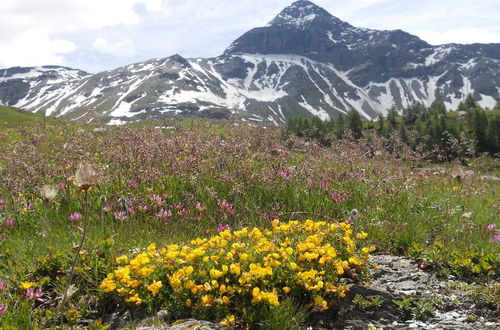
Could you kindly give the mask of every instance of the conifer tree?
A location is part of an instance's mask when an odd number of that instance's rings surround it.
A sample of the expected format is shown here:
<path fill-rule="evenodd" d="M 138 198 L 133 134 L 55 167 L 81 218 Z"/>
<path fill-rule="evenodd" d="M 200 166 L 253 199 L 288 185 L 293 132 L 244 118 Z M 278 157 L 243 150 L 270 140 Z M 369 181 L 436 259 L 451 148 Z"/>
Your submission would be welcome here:
<path fill-rule="evenodd" d="M 357 139 L 362 137 L 362 122 L 361 117 L 358 111 L 354 109 L 352 109 L 348 114 L 348 125 L 349 129 L 353 132 L 355 138 Z"/>

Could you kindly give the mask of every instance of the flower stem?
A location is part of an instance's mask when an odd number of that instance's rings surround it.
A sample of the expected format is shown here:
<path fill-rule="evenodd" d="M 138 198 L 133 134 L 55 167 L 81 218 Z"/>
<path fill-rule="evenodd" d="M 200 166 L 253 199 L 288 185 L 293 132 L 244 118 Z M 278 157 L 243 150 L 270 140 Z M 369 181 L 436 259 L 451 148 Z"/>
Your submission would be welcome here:
<path fill-rule="evenodd" d="M 63 313 L 62 313 L 65 302 L 66 304 L 67 294 L 68 290 L 71 285 L 73 279 L 74 273 L 74 269 L 78 261 L 80 254 L 82 248 L 86 237 L 87 232 L 89 207 L 88 198 L 88 188 L 84 192 L 84 199 L 85 203 L 84 212 L 84 219 L 83 232 L 82 237 L 72 264 L 71 268 L 69 272 L 69 279 L 66 285 L 62 299 L 59 306 L 60 318 L 61 328 L 63 324 Z"/>

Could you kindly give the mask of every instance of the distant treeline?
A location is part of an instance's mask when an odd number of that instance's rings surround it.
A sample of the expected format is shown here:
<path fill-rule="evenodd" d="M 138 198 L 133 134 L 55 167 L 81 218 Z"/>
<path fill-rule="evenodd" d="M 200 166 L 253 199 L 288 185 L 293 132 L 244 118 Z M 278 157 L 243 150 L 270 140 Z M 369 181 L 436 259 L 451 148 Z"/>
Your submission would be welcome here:
<path fill-rule="evenodd" d="M 399 111 L 394 107 L 389 109 L 386 116 L 380 115 L 377 121 L 363 121 L 360 115 L 355 109 L 345 115 L 341 113 L 331 121 L 321 121 L 318 117 L 306 118 L 292 118 L 288 121 L 286 130 L 288 134 L 293 134 L 308 139 L 313 139 L 324 145 L 329 145 L 336 139 L 342 139 L 347 134 L 355 139 L 371 137 L 375 134 L 384 137 L 388 137 L 396 135 L 409 146 L 415 150 L 430 151 L 438 151 L 447 159 L 461 157 L 468 153 L 483 152 L 494 154 L 500 152 L 500 109 L 494 110 L 485 110 L 478 106 L 472 95 L 468 95 L 465 101 L 460 104 L 457 111 L 447 112 L 443 102 L 434 101 L 429 108 L 420 103 L 415 103 Z"/>

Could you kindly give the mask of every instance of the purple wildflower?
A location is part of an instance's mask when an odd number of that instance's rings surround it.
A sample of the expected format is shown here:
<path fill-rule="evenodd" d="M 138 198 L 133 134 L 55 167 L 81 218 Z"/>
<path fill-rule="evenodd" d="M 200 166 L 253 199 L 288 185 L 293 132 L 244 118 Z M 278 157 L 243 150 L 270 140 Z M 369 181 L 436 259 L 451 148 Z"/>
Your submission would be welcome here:
<path fill-rule="evenodd" d="M 139 185 L 136 181 L 129 180 L 128 183 L 128 188 L 132 189 L 136 189 L 140 186 Z"/>
<path fill-rule="evenodd" d="M 160 209 L 160 211 L 155 215 L 158 217 L 164 219 L 166 219 L 172 216 L 172 212 L 168 210 Z"/>
<path fill-rule="evenodd" d="M 5 281 L 1 280 L 0 281 L 0 290 L 2 290 L 6 289 L 7 285 Z"/>
<path fill-rule="evenodd" d="M 114 212 L 113 215 L 116 221 L 117 220 L 123 221 L 128 219 L 128 216 L 126 212 L 120 211 L 122 212 Z"/>
<path fill-rule="evenodd" d="M 488 231 L 495 232 L 496 230 L 496 224 L 487 224 L 489 225 L 485 226 L 485 229 Z"/>
<path fill-rule="evenodd" d="M 0 198 L 0 206 L 6 205 L 6 201 L 5 200 L 1 200 Z"/>
<path fill-rule="evenodd" d="M 190 214 L 190 211 L 183 208 L 184 209 L 179 210 L 178 213 L 179 216 L 185 216 Z"/>
<path fill-rule="evenodd" d="M 14 227 L 16 224 L 15 220 L 11 219 L 7 219 L 5 223 L 7 227 Z"/>
<path fill-rule="evenodd" d="M 222 232 L 226 230 L 230 229 L 229 224 L 218 224 L 217 229 L 218 232 Z"/>
<path fill-rule="evenodd" d="M 174 209 L 178 209 L 179 210 L 183 208 L 183 203 L 181 202 L 174 202 L 173 204 L 172 202 L 172 206 Z"/>
<path fill-rule="evenodd" d="M 56 185 L 56 188 L 59 190 L 64 190 L 66 188 L 66 184 L 64 183 L 60 183 Z"/>
<path fill-rule="evenodd" d="M 330 196 L 331 199 L 335 202 L 341 202 L 341 198 L 340 194 L 334 193 L 333 192 Z"/>
<path fill-rule="evenodd" d="M 70 215 L 68 219 L 69 219 L 69 221 L 73 222 L 73 223 L 81 219 L 82 217 L 82 215 L 80 213 L 76 212 Z"/>
<path fill-rule="evenodd" d="M 7 308 L 7 305 L 3 304 L 0 304 L 0 315 L 2 315 L 6 312 Z"/>
<path fill-rule="evenodd" d="M 154 195 L 150 196 L 150 200 L 158 207 L 163 207 L 161 206 L 165 205 L 165 201 L 157 194 L 152 194 Z"/>
<path fill-rule="evenodd" d="M 499 244 L 500 242 L 500 234 L 498 234 L 494 235 L 490 240 L 490 243 Z"/>
<path fill-rule="evenodd" d="M 104 212 L 108 212 L 112 210 L 113 206 L 113 204 L 112 203 L 109 203 L 105 204 L 102 208 L 102 209 Z"/>
<path fill-rule="evenodd" d="M 36 300 L 40 302 L 41 302 L 45 301 L 41 298 L 43 296 L 43 292 L 42 287 L 35 288 L 37 289 L 29 288 L 27 289 L 25 294 L 29 300 Z"/>

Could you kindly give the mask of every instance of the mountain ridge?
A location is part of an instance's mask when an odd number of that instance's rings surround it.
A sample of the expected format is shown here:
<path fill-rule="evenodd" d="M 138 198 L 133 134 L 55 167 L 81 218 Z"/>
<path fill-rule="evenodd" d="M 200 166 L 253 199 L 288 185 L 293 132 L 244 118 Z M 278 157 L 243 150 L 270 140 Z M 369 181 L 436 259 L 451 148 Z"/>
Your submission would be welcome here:
<path fill-rule="evenodd" d="M 210 58 L 185 58 L 178 54 L 136 63 L 91 75 L 80 70 L 47 66 L 21 73 L 12 68 L 0 70 L 0 103 L 50 115 L 63 116 L 73 119 L 85 118 L 91 109 L 108 123 L 120 123 L 140 119 L 180 115 L 223 118 L 233 114 L 245 120 L 282 123 L 292 116 L 315 115 L 325 120 L 355 108 L 366 118 L 375 118 L 393 105 L 400 109 L 416 101 L 429 105 L 436 100 L 443 101 L 449 109 L 455 109 L 468 93 L 473 93 L 483 107 L 493 107 L 500 96 L 500 44 L 450 44 L 434 46 L 402 30 L 388 30 L 382 31 L 355 27 L 341 20 L 309 1 L 299 0 L 284 9 L 265 26 L 251 29 L 231 43 L 221 56 Z"/>

